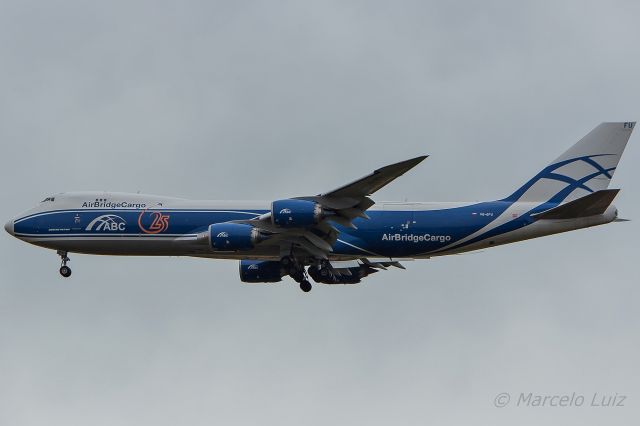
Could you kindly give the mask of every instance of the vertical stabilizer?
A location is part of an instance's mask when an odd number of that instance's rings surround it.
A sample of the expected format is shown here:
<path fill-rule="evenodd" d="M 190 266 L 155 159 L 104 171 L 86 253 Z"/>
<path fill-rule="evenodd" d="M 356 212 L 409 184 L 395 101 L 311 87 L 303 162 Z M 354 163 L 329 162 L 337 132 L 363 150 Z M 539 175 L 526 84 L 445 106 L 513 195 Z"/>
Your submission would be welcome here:
<path fill-rule="evenodd" d="M 560 203 L 574 200 L 597 191 L 607 189 L 636 122 L 617 122 L 613 123 L 602 123 L 594 129 L 519 189 L 505 199 L 511 201 L 550 202 Z"/>

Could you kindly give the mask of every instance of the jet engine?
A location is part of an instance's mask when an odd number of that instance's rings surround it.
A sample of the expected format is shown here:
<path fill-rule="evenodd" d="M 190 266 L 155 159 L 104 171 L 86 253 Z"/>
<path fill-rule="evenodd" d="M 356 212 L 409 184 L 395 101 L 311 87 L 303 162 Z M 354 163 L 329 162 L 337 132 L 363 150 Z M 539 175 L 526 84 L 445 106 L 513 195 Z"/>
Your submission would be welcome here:
<path fill-rule="evenodd" d="M 287 199 L 272 202 L 271 215 L 273 224 L 279 226 L 287 228 L 302 227 L 312 226 L 320 222 L 323 216 L 323 210 L 320 204 L 312 201 L 293 199 Z"/>
<path fill-rule="evenodd" d="M 213 224 L 209 226 L 209 233 L 210 245 L 213 250 L 222 251 L 235 251 L 248 250 L 254 247 L 257 243 L 267 238 L 261 233 L 259 229 L 247 224 L 235 223 L 221 223 Z"/>
<path fill-rule="evenodd" d="M 239 263 L 239 272 L 241 281 L 248 283 L 270 283 L 279 282 L 286 273 L 284 269 L 279 261 L 267 261 L 245 260 L 241 260 Z"/>

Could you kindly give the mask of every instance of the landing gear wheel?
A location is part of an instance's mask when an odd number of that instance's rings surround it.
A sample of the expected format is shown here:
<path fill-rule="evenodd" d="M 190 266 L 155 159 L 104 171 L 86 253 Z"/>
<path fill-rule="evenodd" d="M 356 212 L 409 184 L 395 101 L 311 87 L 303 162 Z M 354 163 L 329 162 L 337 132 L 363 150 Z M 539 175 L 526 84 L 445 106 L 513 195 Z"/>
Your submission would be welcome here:
<path fill-rule="evenodd" d="M 67 266 L 61 266 L 60 270 L 59 271 L 62 276 L 66 278 L 70 277 L 72 272 L 71 270 L 72 269 Z"/>
<path fill-rule="evenodd" d="M 311 291 L 312 287 L 312 285 L 309 281 L 305 279 L 300 284 L 300 288 L 304 293 Z"/>
<path fill-rule="evenodd" d="M 72 273 L 71 268 L 68 267 L 67 264 L 70 260 L 68 256 L 66 251 L 59 250 L 57 253 L 61 258 L 61 266 L 59 271 L 62 276 L 66 278 L 67 278 L 72 275 L 70 274 Z"/>

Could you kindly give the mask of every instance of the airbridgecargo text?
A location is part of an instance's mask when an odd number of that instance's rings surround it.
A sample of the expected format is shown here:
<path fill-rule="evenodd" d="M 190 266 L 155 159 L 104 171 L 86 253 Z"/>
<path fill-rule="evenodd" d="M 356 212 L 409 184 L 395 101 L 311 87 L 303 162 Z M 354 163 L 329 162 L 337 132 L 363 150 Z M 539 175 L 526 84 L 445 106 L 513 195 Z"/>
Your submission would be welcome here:
<path fill-rule="evenodd" d="M 389 234 L 385 233 L 382 237 L 382 241 L 396 241 L 405 242 L 405 241 L 418 243 L 419 242 L 438 242 L 443 243 L 451 241 L 452 237 L 449 235 L 439 235 L 423 234 L 419 235 L 415 234 L 402 234 L 398 233 L 394 234 Z"/>
<path fill-rule="evenodd" d="M 123 201 L 110 201 L 106 199 L 97 199 L 94 201 L 86 201 L 82 203 L 82 208 L 91 208 L 114 209 L 139 209 L 146 208 L 146 203 L 135 203 Z"/>

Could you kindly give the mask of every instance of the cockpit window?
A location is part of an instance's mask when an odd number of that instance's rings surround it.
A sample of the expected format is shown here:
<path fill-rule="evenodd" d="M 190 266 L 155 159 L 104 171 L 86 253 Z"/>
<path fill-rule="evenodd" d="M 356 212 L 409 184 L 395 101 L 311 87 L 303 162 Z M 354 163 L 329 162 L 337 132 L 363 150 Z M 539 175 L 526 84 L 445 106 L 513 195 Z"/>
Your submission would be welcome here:
<path fill-rule="evenodd" d="M 48 197 L 43 200 L 40 202 L 53 202 L 55 199 L 55 197 Z"/>

